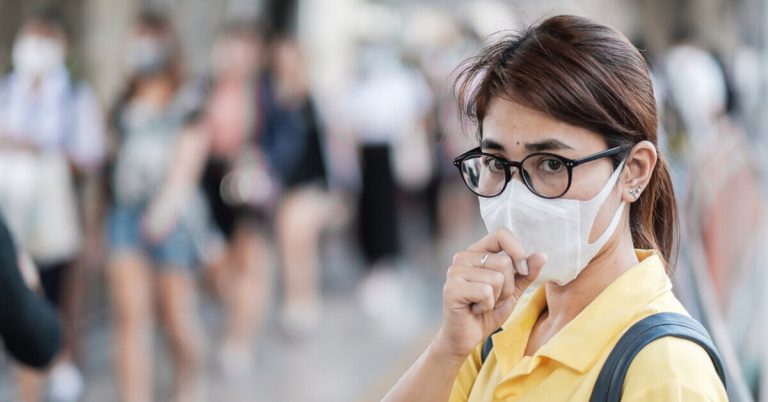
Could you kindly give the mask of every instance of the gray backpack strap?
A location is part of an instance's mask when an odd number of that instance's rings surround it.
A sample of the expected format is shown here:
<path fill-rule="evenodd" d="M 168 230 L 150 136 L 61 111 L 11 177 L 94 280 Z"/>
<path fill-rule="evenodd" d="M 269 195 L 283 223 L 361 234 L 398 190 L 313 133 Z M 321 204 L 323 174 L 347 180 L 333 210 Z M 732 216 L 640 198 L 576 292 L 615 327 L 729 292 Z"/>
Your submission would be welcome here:
<path fill-rule="evenodd" d="M 699 322 L 685 315 L 674 313 L 659 313 L 645 318 L 635 324 L 622 336 L 609 355 L 599 374 L 591 395 L 590 402 L 619 402 L 626 374 L 633 359 L 646 345 L 660 338 L 670 336 L 692 341 L 702 347 L 709 355 L 720 379 L 726 387 L 726 374 L 719 354 L 707 331 Z"/>

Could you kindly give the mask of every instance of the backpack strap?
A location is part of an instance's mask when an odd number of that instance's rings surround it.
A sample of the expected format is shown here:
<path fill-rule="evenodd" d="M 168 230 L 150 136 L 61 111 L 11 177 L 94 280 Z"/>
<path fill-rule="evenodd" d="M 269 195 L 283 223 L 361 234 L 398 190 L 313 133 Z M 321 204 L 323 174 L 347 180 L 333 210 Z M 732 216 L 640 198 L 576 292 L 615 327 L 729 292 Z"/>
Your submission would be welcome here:
<path fill-rule="evenodd" d="M 481 363 L 484 363 L 491 351 L 493 347 L 492 335 L 493 335 L 503 330 L 501 329 L 504 329 L 500 327 L 495 330 L 492 334 L 487 337 L 483 345 L 481 352 Z"/>
<path fill-rule="evenodd" d="M 660 338 L 670 336 L 688 340 L 698 344 L 708 353 L 721 380 L 726 387 L 726 377 L 725 370 L 718 352 L 706 329 L 698 322 L 692 318 L 681 314 L 665 312 L 652 315 L 641 320 L 632 326 L 620 339 L 615 346 L 601 369 L 591 395 L 590 402 L 619 402 L 626 374 L 633 359 L 646 345 Z"/>

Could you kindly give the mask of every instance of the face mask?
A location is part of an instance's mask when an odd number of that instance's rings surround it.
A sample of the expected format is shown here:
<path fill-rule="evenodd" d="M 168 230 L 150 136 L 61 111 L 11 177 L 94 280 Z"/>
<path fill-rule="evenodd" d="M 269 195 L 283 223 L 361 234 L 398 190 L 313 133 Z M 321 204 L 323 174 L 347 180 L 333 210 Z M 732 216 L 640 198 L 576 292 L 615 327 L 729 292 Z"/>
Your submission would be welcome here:
<path fill-rule="evenodd" d="M 556 199 L 544 199 L 532 193 L 520 180 L 512 179 L 503 193 L 493 198 L 480 198 L 480 208 L 482 217 L 490 234 L 502 227 L 509 229 L 520 241 L 527 253 L 542 252 L 547 254 L 548 260 L 534 283 L 541 283 L 549 281 L 564 285 L 575 279 L 610 238 L 618 226 L 626 202 L 621 202 L 607 228 L 594 243 L 589 243 L 590 233 L 599 209 L 615 186 L 624 163 L 622 162 L 599 193 L 593 199 L 586 201 L 560 198 Z"/>
<path fill-rule="evenodd" d="M 15 70 L 23 75 L 32 76 L 41 76 L 55 69 L 63 64 L 64 54 L 62 47 L 57 41 L 51 39 L 30 35 L 18 39 L 13 48 L 12 55 L 12 61 Z"/>
<path fill-rule="evenodd" d="M 146 76 L 156 74 L 164 70 L 171 60 L 172 52 L 168 45 L 163 41 L 154 38 L 140 37 L 130 46 L 126 54 L 126 64 L 131 74 Z"/>

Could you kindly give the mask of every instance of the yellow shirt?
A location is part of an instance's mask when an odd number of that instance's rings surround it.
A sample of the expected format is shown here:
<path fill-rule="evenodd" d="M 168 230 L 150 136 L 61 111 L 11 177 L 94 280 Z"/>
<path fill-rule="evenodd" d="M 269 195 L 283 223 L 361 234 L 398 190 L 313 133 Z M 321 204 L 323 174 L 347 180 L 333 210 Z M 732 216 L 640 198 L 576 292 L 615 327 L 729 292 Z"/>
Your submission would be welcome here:
<path fill-rule="evenodd" d="M 637 255 L 640 263 L 624 273 L 532 356 L 523 356 L 533 326 L 546 305 L 546 295 L 542 286 L 521 299 L 500 332 L 492 336 L 494 346 L 485 363 L 481 365 L 481 344 L 474 351 L 460 369 L 453 386 L 449 402 L 534 401 L 588 401 L 599 372 L 612 349 L 624 332 L 641 319 L 658 312 L 675 312 L 689 315 L 671 291 L 672 285 L 659 256 L 652 251 L 638 250 Z M 622 401 L 727 401 L 725 390 L 706 351 L 693 342 L 671 337 L 665 337 L 653 342 L 640 351 L 631 364 L 625 380 Z"/>

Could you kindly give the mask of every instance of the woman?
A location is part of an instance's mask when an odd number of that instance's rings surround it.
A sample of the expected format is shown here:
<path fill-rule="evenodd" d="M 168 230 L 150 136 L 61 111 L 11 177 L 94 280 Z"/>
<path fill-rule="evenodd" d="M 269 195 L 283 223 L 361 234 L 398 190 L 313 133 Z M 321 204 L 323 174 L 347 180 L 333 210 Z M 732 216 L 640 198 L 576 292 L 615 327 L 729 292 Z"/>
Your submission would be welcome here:
<path fill-rule="evenodd" d="M 195 96 L 183 89 L 179 46 L 169 23 L 160 16 L 145 15 L 140 18 L 129 44 L 126 61 L 130 72 L 128 87 L 115 108 L 113 119 L 118 142 L 111 171 L 111 203 L 109 211 L 109 265 L 107 274 L 115 313 L 116 337 L 115 347 L 120 400 L 127 401 L 152 401 L 152 363 L 151 342 L 154 290 L 159 300 L 160 317 L 169 340 L 175 368 L 174 400 L 198 400 L 200 396 L 201 358 L 201 331 L 196 310 L 196 292 L 194 276 L 201 254 L 200 245 L 208 244 L 201 226 L 205 218 L 204 200 L 196 188 L 205 157 L 207 140 L 199 126 L 199 112 Z"/>
<path fill-rule="evenodd" d="M 621 334 L 636 322 L 659 311 L 687 314 L 672 292 L 669 277 L 676 233 L 677 211 L 666 162 L 657 150 L 655 103 L 647 66 L 640 54 L 620 32 L 579 17 L 557 15 L 518 35 L 503 39 L 485 49 L 460 75 L 460 107 L 478 122 L 479 147 L 456 159 L 468 187 L 480 197 L 481 214 L 491 234 L 454 256 L 444 288 L 443 324 L 433 342 L 390 392 L 385 400 L 474 401 L 588 401 L 598 374 Z M 689 341 L 667 336 L 648 345 L 632 360 L 623 389 L 623 401 L 723 401 L 728 399 L 706 350 Z M 500 326 L 501 331 L 492 336 L 493 348 L 482 362 L 482 341 Z"/>
<path fill-rule="evenodd" d="M 306 64 L 299 42 L 294 38 L 285 36 L 274 40 L 272 48 L 272 63 L 273 91 L 276 104 L 274 111 L 274 121 L 283 127 L 278 133 L 293 138 L 293 149 L 300 164 L 282 169 L 276 174 L 280 179 L 282 192 L 275 216 L 276 234 L 282 266 L 284 302 L 282 306 L 281 321 L 288 335 L 297 336 L 307 335 L 319 325 L 321 309 L 319 251 L 321 236 L 332 213 L 333 202 L 327 190 L 324 144 L 324 132 L 318 117 L 315 103 L 310 93 L 305 68 Z"/>
<path fill-rule="evenodd" d="M 206 267 L 208 277 L 216 294 L 221 300 L 226 312 L 227 320 L 218 355 L 218 363 L 224 375 L 230 378 L 246 378 L 252 368 L 254 337 L 260 328 L 266 313 L 270 290 L 267 266 L 267 249 L 261 228 L 267 220 L 268 214 L 263 206 L 271 197 L 269 176 L 265 173 L 264 158 L 258 143 L 265 119 L 263 103 L 259 101 L 264 91 L 261 81 L 264 40 L 252 23 L 239 22 L 228 25 L 215 41 L 212 50 L 213 68 L 203 122 L 209 138 L 208 158 L 202 180 L 214 222 L 227 240 L 223 252 Z"/>

